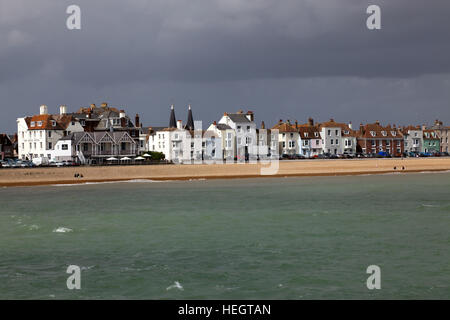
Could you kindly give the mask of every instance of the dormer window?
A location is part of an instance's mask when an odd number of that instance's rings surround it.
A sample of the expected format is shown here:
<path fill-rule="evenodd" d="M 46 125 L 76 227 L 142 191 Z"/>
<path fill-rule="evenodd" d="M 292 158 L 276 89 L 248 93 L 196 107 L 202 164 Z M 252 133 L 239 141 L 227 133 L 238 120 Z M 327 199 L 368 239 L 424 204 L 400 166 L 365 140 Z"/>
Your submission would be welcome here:
<path fill-rule="evenodd" d="M 396 131 L 391 131 L 391 135 L 394 136 L 396 136 Z"/>
<path fill-rule="evenodd" d="M 319 136 L 318 132 L 314 132 L 315 137 L 318 137 Z"/>
<path fill-rule="evenodd" d="M 83 126 L 85 126 L 85 120 L 83 119 L 84 120 L 80 120 L 80 124 Z"/>
<path fill-rule="evenodd" d="M 55 120 L 51 120 L 51 123 L 54 128 L 56 125 L 56 121 Z"/>
<path fill-rule="evenodd" d="M 386 131 L 382 131 L 382 135 L 385 136 L 387 136 L 387 132 Z"/>
<path fill-rule="evenodd" d="M 38 121 L 37 124 L 40 128 L 42 125 L 42 121 Z"/>
<path fill-rule="evenodd" d="M 344 134 L 349 134 L 349 132 L 350 131 L 346 130 L 345 129 Z"/>
<path fill-rule="evenodd" d="M 374 131 L 370 131 L 370 133 L 374 138 L 376 136 L 376 132 Z"/>
<path fill-rule="evenodd" d="M 306 131 L 304 134 L 305 137 L 308 137 L 308 133 Z"/>
<path fill-rule="evenodd" d="M 33 120 L 30 125 L 31 127 L 35 127 L 35 123 Z"/>

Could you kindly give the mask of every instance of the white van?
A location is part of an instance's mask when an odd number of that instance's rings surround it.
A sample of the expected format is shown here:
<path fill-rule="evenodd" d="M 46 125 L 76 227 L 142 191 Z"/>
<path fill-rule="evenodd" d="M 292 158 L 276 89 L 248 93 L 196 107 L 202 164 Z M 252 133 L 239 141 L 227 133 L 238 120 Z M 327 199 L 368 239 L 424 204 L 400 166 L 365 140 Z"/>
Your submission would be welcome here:
<path fill-rule="evenodd" d="M 48 165 L 49 163 L 49 161 L 47 157 L 35 157 L 37 158 L 33 158 L 32 161 L 36 166 L 41 166 Z"/>

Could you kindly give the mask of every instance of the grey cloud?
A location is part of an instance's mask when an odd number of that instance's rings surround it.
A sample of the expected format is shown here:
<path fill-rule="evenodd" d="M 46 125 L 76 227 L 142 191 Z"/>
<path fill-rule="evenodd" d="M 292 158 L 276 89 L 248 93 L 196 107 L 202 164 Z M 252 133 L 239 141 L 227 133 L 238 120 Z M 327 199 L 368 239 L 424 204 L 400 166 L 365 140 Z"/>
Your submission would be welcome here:
<path fill-rule="evenodd" d="M 179 103 L 198 102 L 198 109 L 205 121 L 213 120 L 224 111 L 250 105 L 269 122 L 278 117 L 304 117 L 303 112 L 321 117 L 334 113 L 337 104 L 343 117 L 357 121 L 371 114 L 374 107 L 389 113 L 383 117 L 405 118 L 409 121 L 429 120 L 430 115 L 420 109 L 417 102 L 427 103 L 434 113 L 450 120 L 448 112 L 448 82 L 450 70 L 450 48 L 448 20 L 450 13 L 450 2 L 443 0 L 428 1 L 422 0 L 360 0 L 282 0 L 211 0 L 207 1 L 175 0 L 148 1 L 130 0 L 125 2 L 100 0 L 94 1 L 0 0 L 0 93 L 5 97 L 3 109 L 11 104 L 20 115 L 31 112 L 41 103 L 71 103 L 76 107 L 100 100 L 109 100 L 114 104 L 134 105 L 133 110 L 149 116 L 149 122 L 165 123 L 164 107 L 174 100 Z M 379 4 L 382 9 L 382 31 L 368 31 L 365 26 L 365 10 L 369 4 Z M 82 31 L 69 31 L 65 28 L 66 6 L 76 3 L 82 8 Z M 0 125 L 12 128 L 10 121 L 1 118 Z M 390 85 L 404 83 L 405 87 L 393 89 Z M 384 105 L 375 106 L 374 100 Z"/>

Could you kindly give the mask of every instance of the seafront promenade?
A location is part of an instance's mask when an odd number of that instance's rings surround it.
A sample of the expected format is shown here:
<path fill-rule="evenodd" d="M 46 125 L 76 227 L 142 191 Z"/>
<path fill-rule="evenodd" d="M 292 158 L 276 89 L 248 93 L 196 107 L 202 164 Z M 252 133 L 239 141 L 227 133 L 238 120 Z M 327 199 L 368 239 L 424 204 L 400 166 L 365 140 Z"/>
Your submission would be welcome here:
<path fill-rule="evenodd" d="M 68 184 L 94 182 L 122 181 L 140 179 L 163 180 L 217 179 L 234 178 L 269 177 L 300 176 L 323 176 L 369 174 L 396 173 L 431 171 L 443 171 L 450 170 L 450 157 L 443 158 L 418 158 L 366 159 L 308 160 L 293 161 L 285 160 L 270 164 L 228 164 L 167 165 L 131 166 L 67 167 L 57 168 L 53 167 L 43 168 L 15 169 L 6 169 L 0 170 L 0 186 L 4 187 L 11 186 L 25 186 L 59 184 Z M 270 165 L 274 169 L 278 168 L 273 175 L 261 175 L 262 168 L 266 168 Z"/>

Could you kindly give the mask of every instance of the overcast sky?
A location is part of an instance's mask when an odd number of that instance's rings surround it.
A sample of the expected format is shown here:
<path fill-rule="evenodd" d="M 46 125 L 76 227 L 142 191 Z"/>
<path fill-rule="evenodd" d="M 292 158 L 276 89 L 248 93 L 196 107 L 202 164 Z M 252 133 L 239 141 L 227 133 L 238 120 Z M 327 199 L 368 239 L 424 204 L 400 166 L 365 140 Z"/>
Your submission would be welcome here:
<path fill-rule="evenodd" d="M 240 109 L 255 111 L 258 126 L 261 120 L 271 126 L 279 119 L 305 122 L 309 116 L 320 122 L 331 118 L 356 124 L 378 120 L 386 124 L 431 123 L 437 118 L 450 125 L 450 0 L 163 0 L 157 1 L 135 0 L 119 1 L 97 0 L 0 0 L 0 132 L 15 132 L 16 118 L 38 113 L 40 104 L 48 104 L 50 112 L 57 112 L 57 105 L 66 104 L 70 112 L 93 103 L 108 102 L 111 106 L 124 107 L 129 115 L 140 114 L 144 125 L 168 125 L 169 105 L 174 102 L 177 118 L 186 122 L 187 104 L 191 103 L 195 119 L 209 123 L 220 118 L 224 111 L 234 112 Z M 382 30 L 371 31 L 366 28 L 366 9 L 370 3 L 380 5 L 382 12 Z M 66 7 L 74 3 L 81 7 L 81 30 L 67 30 L 66 25 Z"/>

